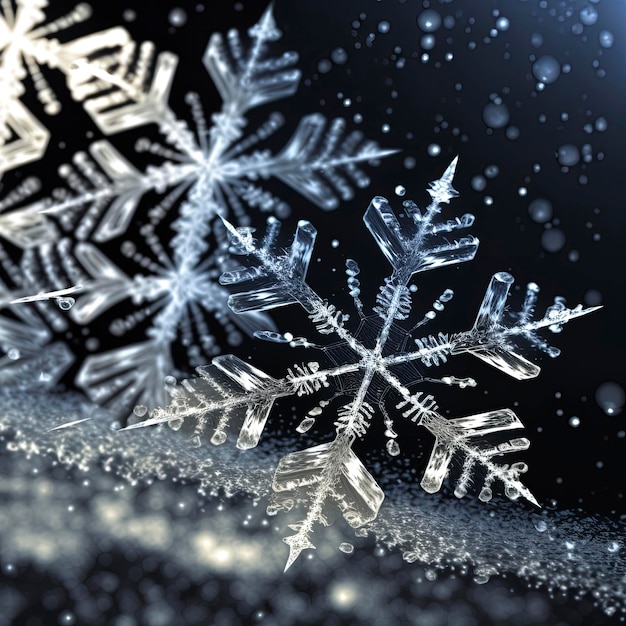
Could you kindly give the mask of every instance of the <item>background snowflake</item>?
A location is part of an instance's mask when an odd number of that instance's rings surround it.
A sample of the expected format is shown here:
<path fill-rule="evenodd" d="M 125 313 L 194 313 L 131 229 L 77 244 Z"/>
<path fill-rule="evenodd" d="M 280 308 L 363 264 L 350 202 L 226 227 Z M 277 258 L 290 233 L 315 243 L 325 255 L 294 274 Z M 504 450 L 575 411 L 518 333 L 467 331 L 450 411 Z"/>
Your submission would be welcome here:
<path fill-rule="evenodd" d="M 16 12 L 14 29 L 32 34 L 9 42 L 5 52 L 5 76 L 17 82 L 23 73 L 19 59 L 40 58 L 66 72 L 71 92 L 106 136 L 156 123 L 164 144 L 145 138 L 137 142 L 136 150 L 158 156 L 160 162 L 140 170 L 108 140 L 95 140 L 58 168 L 65 185 L 27 207 L 13 207 L 28 192 L 40 191 L 37 185 L 19 188 L 6 202 L 13 210 L 5 216 L 8 240 L 25 250 L 18 265 L 6 260 L 8 301 L 25 305 L 30 290 L 45 322 L 57 333 L 71 329 L 63 315 L 47 306 L 42 291 L 69 311 L 68 317 L 89 333 L 102 315 L 129 301 L 133 308 L 112 319 L 105 333 L 122 339 L 120 347 L 101 349 L 102 335 L 97 334 L 84 343 L 89 351 L 99 352 L 81 361 L 74 381 L 93 401 L 115 407 L 123 415 L 135 404 L 152 406 L 161 396 L 160 381 L 177 370 L 172 348 L 181 348 L 187 353 L 181 369 L 200 363 L 221 350 L 209 323 L 212 317 L 224 327 L 230 345 L 241 343 L 241 331 L 249 334 L 272 323 L 263 315 L 232 316 L 225 304 L 227 295 L 214 279 L 228 266 L 221 229 L 213 229 L 217 216 L 231 215 L 240 224 L 248 224 L 253 210 L 287 216 L 291 207 L 264 182 L 272 177 L 322 209 L 332 210 L 370 182 L 361 166 L 390 155 L 358 131 L 346 131 L 343 118 L 327 121 L 320 113 L 303 116 L 289 140 L 274 153 L 266 140 L 284 125 L 284 115 L 274 112 L 255 131 L 248 130 L 250 111 L 295 94 L 300 80 L 296 52 L 274 53 L 272 49 L 282 36 L 270 6 L 244 35 L 233 29 L 210 36 L 202 61 L 221 98 L 221 107 L 207 119 L 198 93 L 188 93 L 185 98 L 192 114 L 193 129 L 170 108 L 169 99 L 178 57 L 171 53 L 156 53 L 151 42 L 138 45 L 118 28 L 66 45 L 52 60 L 36 51 L 52 45 L 31 27 L 45 15 L 27 2 Z M 42 340 L 36 346 L 14 333 L 15 320 L 4 318 L 7 349 L 25 385 L 25 370 L 38 367 L 26 362 L 47 350 Z M 50 363 L 43 375 L 54 384 L 67 369 L 66 354 L 58 365 Z M 143 330 L 145 339 L 128 338 Z M 119 261 L 112 253 L 120 249 Z"/>

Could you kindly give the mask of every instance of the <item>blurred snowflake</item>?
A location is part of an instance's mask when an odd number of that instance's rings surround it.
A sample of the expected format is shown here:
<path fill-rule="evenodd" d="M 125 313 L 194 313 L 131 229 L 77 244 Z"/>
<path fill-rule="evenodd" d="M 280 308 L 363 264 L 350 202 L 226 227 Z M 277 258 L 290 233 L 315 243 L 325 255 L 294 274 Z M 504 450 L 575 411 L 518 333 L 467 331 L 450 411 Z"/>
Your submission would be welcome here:
<path fill-rule="evenodd" d="M 23 250 L 19 263 L 5 262 L 7 303 L 36 301 L 41 316 L 55 332 L 68 330 L 67 314 L 77 325 L 92 327 L 107 310 L 130 299 L 132 309 L 109 323 L 108 332 L 120 338 L 143 327 L 146 337 L 85 358 L 74 381 L 91 399 L 123 411 L 139 403 L 153 405 L 163 401 L 162 380 L 176 369 L 171 349 L 182 344 L 188 364 L 197 365 L 221 350 L 208 322 L 214 319 L 224 327 L 230 345 L 237 345 L 244 333 L 271 326 L 271 320 L 260 312 L 234 316 L 226 304 L 227 294 L 216 280 L 230 265 L 224 253 L 226 236 L 216 217 L 229 215 L 239 226 L 248 224 L 251 209 L 284 216 L 291 210 L 285 200 L 266 189 L 263 181 L 273 177 L 325 211 L 334 209 L 369 181 L 359 165 L 386 157 L 394 151 L 381 149 L 358 132 L 348 132 L 342 119 L 327 121 L 320 113 L 302 117 L 287 144 L 277 153 L 257 147 L 286 122 L 282 114 L 274 113 L 255 131 L 245 133 L 248 111 L 294 94 L 300 79 L 295 52 L 272 56 L 270 48 L 282 36 L 269 7 L 244 41 L 236 30 L 211 36 L 203 61 L 222 99 L 222 108 L 207 121 L 198 95 L 187 94 L 195 126 L 194 131 L 168 107 L 169 94 L 178 58 L 170 53 L 155 54 L 153 44 L 113 39 L 105 51 L 97 45 L 80 47 L 82 57 L 67 59 L 69 88 L 103 133 L 112 134 L 156 122 L 165 144 L 142 139 L 136 143 L 137 152 L 150 152 L 162 161 L 141 171 L 107 140 L 96 140 L 58 169 L 65 185 L 25 208 L 14 204 L 5 218 L 11 237 Z M 22 368 L 31 343 L 11 330 L 15 320 L 3 316 L 0 326 L 5 328 L 3 346 L 19 355 L 14 364 Z M 122 237 L 118 261 L 105 245 Z M 144 197 L 156 195 L 160 198 L 146 210 Z M 55 299 L 66 315 L 49 306 L 44 299 Z M 135 264 L 138 272 L 131 276 L 121 268 Z M 148 217 L 135 233 L 139 212 Z"/>

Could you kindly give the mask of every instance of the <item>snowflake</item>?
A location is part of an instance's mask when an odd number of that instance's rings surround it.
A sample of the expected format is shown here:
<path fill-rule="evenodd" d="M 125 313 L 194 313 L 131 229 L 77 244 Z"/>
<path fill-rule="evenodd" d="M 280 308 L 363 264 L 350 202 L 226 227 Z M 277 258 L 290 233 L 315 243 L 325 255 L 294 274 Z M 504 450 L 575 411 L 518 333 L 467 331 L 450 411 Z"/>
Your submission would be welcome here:
<path fill-rule="evenodd" d="M 91 17 L 92 8 L 86 3 L 77 4 L 72 11 L 48 22 L 45 10 L 49 4 L 46 0 L 3 0 L 0 4 L 0 85 L 3 96 L 0 106 L 0 173 L 42 158 L 50 138 L 50 132 L 20 100 L 26 91 L 26 78 L 30 79 L 46 114 L 57 115 L 63 107 L 44 75 L 43 67 L 62 72 L 65 76 L 74 99 L 80 102 L 87 100 L 86 109 L 93 115 L 93 88 L 85 90 L 83 85 L 99 80 L 102 88 L 113 90 L 112 77 L 104 72 L 101 66 L 104 59 L 116 58 L 134 46 L 127 31 L 119 26 L 63 43 L 53 36 L 70 29 Z M 114 80 L 117 90 L 129 91 L 132 86 Z"/>
<path fill-rule="evenodd" d="M 58 169 L 66 184 L 35 204 L 43 236 L 33 245 L 25 246 L 20 266 L 21 276 L 11 273 L 11 280 L 19 286 L 14 302 L 37 301 L 41 313 L 62 332 L 68 326 L 41 299 L 65 296 L 70 285 L 75 302 L 68 314 L 74 324 L 90 326 L 108 310 L 130 300 L 133 309 L 114 319 L 107 330 L 120 338 L 144 326 L 146 339 L 86 357 L 74 381 L 92 400 L 123 410 L 139 403 L 152 405 L 163 397 L 162 380 L 174 370 L 173 348 L 183 345 L 188 362 L 195 366 L 221 351 L 206 321 L 210 318 L 222 324 L 232 346 L 241 340 L 241 330 L 249 334 L 272 325 L 265 314 L 234 315 L 227 306 L 228 293 L 216 280 L 230 266 L 225 254 L 227 236 L 217 217 L 230 216 L 240 227 L 248 224 L 251 209 L 284 216 L 291 210 L 284 200 L 267 189 L 263 181 L 273 177 L 324 210 L 332 210 L 370 182 L 359 164 L 375 161 L 392 153 L 365 139 L 360 132 L 346 132 L 344 120 L 327 121 L 320 113 L 303 117 L 292 136 L 277 154 L 256 147 L 285 123 L 281 113 L 273 113 L 256 131 L 245 134 L 248 111 L 294 94 L 300 79 L 294 51 L 273 58 L 269 49 L 281 36 L 269 7 L 249 32 L 248 43 L 233 29 L 225 39 L 219 32 L 210 37 L 203 61 L 221 97 L 223 107 L 207 121 L 198 95 L 186 95 L 196 127 L 194 133 L 167 103 L 178 57 L 167 52 L 154 56 L 153 45 L 120 44 L 108 55 L 98 49 L 82 63 L 72 65 L 69 86 L 103 132 L 109 134 L 156 122 L 166 146 L 141 138 L 136 150 L 153 154 L 162 161 L 141 171 L 107 140 L 98 140 Z M 111 257 L 109 243 L 127 237 L 114 249 L 122 252 L 120 263 Z M 144 196 L 154 194 L 160 199 L 144 213 Z M 139 271 L 131 276 L 123 269 L 135 263 Z M 57 227 L 67 235 L 50 237 Z"/>
<path fill-rule="evenodd" d="M 409 319 L 412 302 L 409 282 L 414 274 L 472 260 L 480 242 L 471 235 L 450 241 L 447 236 L 474 224 L 471 213 L 443 222 L 437 218 L 442 205 L 458 194 L 451 185 L 456 166 L 456 158 L 440 179 L 430 184 L 431 205 L 422 213 L 412 201 L 404 202 L 404 218 L 400 222 L 384 197 L 374 197 L 363 220 L 393 270 L 378 293 L 373 316 L 365 317 L 360 297 L 359 268 L 355 260 L 347 259 L 348 287 L 361 321 L 354 334 L 345 326 L 349 316 L 318 295 L 305 281 L 317 230 L 308 221 L 300 221 L 290 250 L 274 252 L 280 223 L 272 217 L 264 241 L 254 240 L 252 230 L 225 223 L 231 237 L 233 252 L 256 258 L 256 264 L 222 274 L 223 285 L 248 285 L 251 290 L 231 295 L 229 303 L 235 312 L 261 311 L 299 303 L 321 335 L 338 337 L 338 342 L 322 348 L 333 364 L 325 368 L 315 361 L 291 367 L 282 378 L 274 378 L 231 354 L 214 358 L 210 367 L 198 368 L 199 377 L 169 388 L 173 399 L 167 408 L 157 408 L 135 428 L 166 422 L 178 430 L 186 419 L 196 422 L 192 436 L 196 446 L 209 426 L 213 445 L 225 442 L 228 430 L 238 430 L 237 448 L 248 449 L 256 446 L 277 398 L 312 395 L 332 385 L 343 401 L 335 410 L 335 439 L 285 456 L 279 463 L 273 481 L 273 499 L 268 511 L 290 510 L 296 505 L 306 505 L 305 517 L 289 527 L 297 532 L 284 539 L 289 547 L 288 568 L 305 548 L 314 548 L 310 536 L 315 524 L 329 524 L 328 504 L 334 501 L 350 526 L 357 528 L 375 519 L 385 495 L 353 450 L 354 441 L 366 437 L 375 416 L 380 413 L 385 429 L 387 453 L 396 457 L 400 452 L 392 414 L 396 413 L 431 432 L 436 440 L 420 485 L 430 494 L 439 491 L 455 456 L 464 459 L 455 486 L 455 496 L 464 497 L 478 467 L 484 480 L 478 498 L 489 502 L 494 481 L 501 481 L 510 500 L 521 496 L 537 506 L 537 500 L 519 478 L 527 469 L 526 463 L 498 464 L 494 458 L 527 449 L 529 439 L 518 437 L 496 444 L 486 443 L 483 436 L 524 427 L 512 410 L 500 409 L 453 419 L 444 418 L 433 395 L 408 389 L 416 381 L 425 382 L 424 368 L 445 363 L 450 357 L 468 352 L 519 380 L 537 377 L 540 368 L 519 354 L 517 345 L 521 339 L 555 357 L 559 351 L 537 335 L 545 327 L 558 333 L 564 324 L 595 309 L 567 308 L 559 297 L 540 320 L 532 320 L 539 287 L 530 283 L 520 313 L 504 310 L 513 278 L 503 271 L 493 275 L 473 327 L 468 331 L 416 337 L 415 330 L 435 317 L 454 294 L 447 288 L 422 319 L 408 330 L 399 324 Z M 260 330 L 258 338 L 300 346 L 320 348 L 306 338 Z M 296 428 L 300 432 L 306 432 L 330 404 L 323 399 Z M 475 386 L 474 379 L 445 376 L 438 380 L 446 385 Z M 393 397 L 393 411 L 387 408 L 387 397 Z"/>

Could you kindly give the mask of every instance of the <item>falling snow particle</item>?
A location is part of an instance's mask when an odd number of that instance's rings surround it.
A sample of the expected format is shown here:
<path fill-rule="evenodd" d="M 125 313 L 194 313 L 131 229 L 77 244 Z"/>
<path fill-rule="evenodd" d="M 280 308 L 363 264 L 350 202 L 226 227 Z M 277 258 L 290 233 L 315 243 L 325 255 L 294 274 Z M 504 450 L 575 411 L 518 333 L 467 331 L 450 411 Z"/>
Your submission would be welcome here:
<path fill-rule="evenodd" d="M 533 74 L 537 80 L 545 84 L 550 84 L 555 82 L 559 78 L 561 71 L 561 67 L 557 59 L 550 55 L 545 55 L 538 58 L 535 62 L 532 67 Z"/>
<path fill-rule="evenodd" d="M 429 156 L 434 157 L 439 156 L 441 153 L 441 146 L 437 144 L 430 144 L 427 149 L 427 152 Z"/>
<path fill-rule="evenodd" d="M 339 47 L 334 49 L 331 53 L 331 58 L 332 62 L 338 65 L 344 65 L 348 60 L 348 55 L 345 49 Z"/>
<path fill-rule="evenodd" d="M 497 104 L 493 102 L 489 102 L 483 109 L 482 114 L 483 120 L 488 128 L 499 129 L 505 127 L 509 121 L 509 111 L 505 104 Z"/>
<path fill-rule="evenodd" d="M 558 228 L 550 228 L 543 231 L 541 238 L 541 246 L 547 251 L 552 253 L 557 252 L 563 248 L 566 240 L 564 232 Z"/>
<path fill-rule="evenodd" d="M 552 219 L 553 209 L 551 202 L 544 198 L 536 198 L 529 203 L 528 212 L 532 220 L 538 223 L 544 223 L 549 221 Z"/>
<path fill-rule="evenodd" d="M 607 381 L 598 387 L 595 394 L 595 400 L 599 407 L 604 411 L 606 415 L 613 416 L 621 413 L 626 399 L 626 394 L 622 386 L 615 382 Z"/>
<path fill-rule="evenodd" d="M 602 30 L 598 35 L 598 39 L 601 46 L 602 47 L 607 49 L 612 47 L 614 42 L 614 37 L 611 31 L 606 30 Z"/>
<path fill-rule="evenodd" d="M 170 11 L 168 16 L 168 20 L 172 26 L 179 27 L 183 26 L 187 21 L 187 15 L 185 11 L 181 8 L 175 8 Z"/>
<path fill-rule="evenodd" d="M 559 163 L 564 166 L 572 166 L 576 165 L 579 161 L 581 156 L 578 147 L 572 144 L 564 144 L 558 148 L 557 154 L 557 158 Z"/>
<path fill-rule="evenodd" d="M 417 24 L 421 30 L 427 33 L 434 32 L 438 30 L 441 25 L 441 17 L 439 13 L 431 9 L 427 9 L 420 13 L 417 18 Z"/>

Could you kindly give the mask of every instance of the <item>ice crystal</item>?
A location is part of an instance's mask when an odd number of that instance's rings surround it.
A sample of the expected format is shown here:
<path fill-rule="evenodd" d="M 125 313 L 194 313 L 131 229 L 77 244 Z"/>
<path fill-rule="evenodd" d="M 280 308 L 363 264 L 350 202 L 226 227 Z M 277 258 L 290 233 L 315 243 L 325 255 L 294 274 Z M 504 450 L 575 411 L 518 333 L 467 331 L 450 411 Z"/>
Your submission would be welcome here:
<path fill-rule="evenodd" d="M 236 313 L 257 312 L 297 304 L 305 310 L 320 335 L 336 337 L 338 342 L 321 347 L 332 363 L 324 368 L 317 360 L 291 367 L 282 378 L 274 378 L 232 354 L 215 357 L 211 366 L 198 368 L 199 377 L 170 388 L 173 399 L 166 408 L 156 408 L 137 427 L 167 422 L 177 430 L 186 420 L 194 422 L 192 438 L 197 446 L 208 429 L 213 444 L 223 444 L 231 430 L 238 431 L 237 448 L 248 449 L 256 446 L 277 398 L 312 395 L 326 387 L 336 388 L 335 433 L 334 440 L 289 454 L 279 462 L 273 481 L 272 513 L 300 506 L 307 510 L 299 521 L 289 527 L 296 532 L 283 540 L 289 545 L 287 569 L 304 549 L 315 547 L 310 538 L 315 524 L 330 524 L 329 504 L 334 503 L 350 526 L 357 528 L 375 519 L 385 495 L 352 448 L 356 440 L 366 436 L 374 419 L 383 418 L 388 453 L 394 457 L 400 453 L 393 421 L 399 415 L 428 430 L 436 439 L 420 485 L 429 493 L 439 491 L 455 457 L 462 461 L 460 473 L 455 479 L 455 496 L 464 497 L 477 473 L 483 481 L 478 497 L 483 501 L 491 500 L 493 482 L 501 482 L 508 499 L 523 497 L 537 506 L 537 501 L 519 477 L 528 469 L 524 462 L 498 463 L 495 458 L 529 448 L 529 439 L 518 437 L 490 444 L 484 436 L 524 427 L 514 412 L 507 408 L 451 419 L 444 417 L 434 396 L 408 387 L 425 379 L 424 370 L 463 353 L 470 353 L 518 380 L 536 377 L 540 368 L 520 354 L 518 345 L 522 340 L 554 357 L 559 352 L 538 335 L 543 327 L 557 333 L 567 321 L 593 311 L 579 305 L 570 310 L 559 297 L 540 319 L 532 319 L 539 287 L 530 283 L 520 312 L 506 311 L 506 302 L 513 278 L 503 271 L 493 275 L 471 330 L 418 337 L 415 331 L 435 316 L 433 310 L 408 329 L 401 325 L 411 315 L 412 293 L 407 286 L 414 274 L 472 260 L 480 242 L 470 234 L 451 240 L 455 233 L 474 224 L 471 213 L 445 221 L 439 219 L 441 207 L 458 194 L 451 184 L 458 160 L 454 159 L 440 179 L 430 184 L 431 203 L 423 213 L 412 201 L 405 201 L 403 221 L 397 218 L 386 198 L 374 197 L 365 213 L 364 222 L 393 270 L 379 290 L 373 316 L 364 316 L 356 260 L 347 260 L 348 285 L 361 321 L 355 333 L 346 326 L 349 316 L 316 293 L 307 283 L 306 276 L 317 232 L 310 222 L 301 220 L 289 251 L 275 247 L 281 224 L 272 216 L 265 239 L 257 241 L 251 228 L 237 228 L 225 220 L 234 253 L 255 258 L 254 264 L 229 270 L 220 277 L 221 284 L 248 288 L 230 296 L 229 305 Z M 314 346 L 307 338 L 261 330 L 258 338 L 300 346 Z M 296 429 L 302 432 L 309 429 L 317 416 L 329 410 L 329 401 L 323 399 Z M 476 385 L 472 379 L 443 376 L 439 382 L 464 387 Z M 432 308 L 441 310 L 454 294 L 447 288 Z"/>
<path fill-rule="evenodd" d="M 241 334 L 272 326 L 268 317 L 258 312 L 235 316 L 227 307 L 228 293 L 216 280 L 229 266 L 223 250 L 227 238 L 218 217 L 228 217 L 240 226 L 249 224 L 251 210 L 285 216 L 290 206 L 264 183 L 273 177 L 325 211 L 333 209 L 370 181 L 359 166 L 391 154 L 357 132 L 347 132 L 343 119 L 328 120 L 319 113 L 302 117 L 291 138 L 278 153 L 257 147 L 286 122 L 276 111 L 255 132 L 246 130 L 248 111 L 294 94 L 301 78 L 295 51 L 273 56 L 272 46 L 281 36 L 270 6 L 248 33 L 248 42 L 236 30 L 211 36 L 202 60 L 222 99 L 222 108 L 207 121 L 198 94 L 186 95 L 195 124 L 195 131 L 172 110 L 168 102 L 178 56 L 165 52 L 156 55 L 153 43 L 135 44 L 121 28 L 94 35 L 57 50 L 44 36 L 52 27 L 32 30 L 44 17 L 38 8 L 44 1 L 21 2 L 15 18 L 26 35 L 4 54 L 16 66 L 2 75 L 18 76 L 18 58 L 48 60 L 34 52 L 52 47 L 57 55 L 49 62 L 67 72 L 72 97 L 81 102 L 102 132 L 109 135 L 155 122 L 165 145 L 140 138 L 136 145 L 137 152 L 149 152 L 161 161 L 141 171 L 106 138 L 95 141 L 58 169 L 64 185 L 42 200 L 10 212 L 0 223 L 0 234 L 16 241 L 24 251 L 19 264 L 6 269 L 11 303 L 37 302 L 41 313 L 58 332 L 68 329 L 68 321 L 40 303 L 72 290 L 73 301 L 66 308 L 71 323 L 89 327 L 111 309 L 130 301 L 132 306 L 109 323 L 108 332 L 119 338 L 145 327 L 145 338 L 86 357 L 74 381 L 92 400 L 125 410 L 137 402 L 153 406 L 163 398 L 162 380 L 175 369 L 173 348 L 182 343 L 188 363 L 196 365 L 221 351 L 208 323 L 211 318 L 224 326 L 229 344 L 240 342 Z M 115 241 L 123 256 L 118 260 L 110 254 Z M 130 276 L 125 269 L 134 264 L 137 272 Z M 148 205 L 155 193 L 159 198 L 156 204 Z"/>

